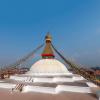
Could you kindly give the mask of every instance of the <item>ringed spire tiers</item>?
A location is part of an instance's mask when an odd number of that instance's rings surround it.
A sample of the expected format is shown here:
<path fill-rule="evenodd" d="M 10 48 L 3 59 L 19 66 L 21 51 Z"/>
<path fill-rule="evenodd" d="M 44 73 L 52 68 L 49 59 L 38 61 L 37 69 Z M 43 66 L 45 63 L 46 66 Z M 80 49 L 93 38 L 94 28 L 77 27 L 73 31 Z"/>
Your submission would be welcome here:
<path fill-rule="evenodd" d="M 55 57 L 55 55 L 54 54 L 51 46 L 52 38 L 49 32 L 48 32 L 46 36 L 45 37 L 45 42 L 46 44 L 41 56 L 42 56 L 43 59 L 51 59 Z"/>

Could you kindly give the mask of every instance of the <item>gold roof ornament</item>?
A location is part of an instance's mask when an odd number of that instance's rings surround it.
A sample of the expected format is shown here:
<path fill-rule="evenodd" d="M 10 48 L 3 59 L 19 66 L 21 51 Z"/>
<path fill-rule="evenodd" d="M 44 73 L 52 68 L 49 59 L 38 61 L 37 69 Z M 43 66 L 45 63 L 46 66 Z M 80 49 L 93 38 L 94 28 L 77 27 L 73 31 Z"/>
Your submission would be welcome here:
<path fill-rule="evenodd" d="M 51 42 L 52 40 L 52 38 L 49 32 L 48 32 L 46 36 L 45 37 L 46 42 L 49 42 L 47 41 Z"/>

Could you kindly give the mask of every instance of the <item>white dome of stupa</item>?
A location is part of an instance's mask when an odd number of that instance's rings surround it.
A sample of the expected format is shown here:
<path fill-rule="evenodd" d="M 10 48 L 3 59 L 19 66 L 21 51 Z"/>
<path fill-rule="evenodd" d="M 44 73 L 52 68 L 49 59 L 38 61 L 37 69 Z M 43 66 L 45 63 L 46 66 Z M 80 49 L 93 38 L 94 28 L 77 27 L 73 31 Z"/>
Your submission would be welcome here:
<path fill-rule="evenodd" d="M 30 69 L 30 71 L 26 74 L 35 75 L 61 75 L 70 74 L 70 73 L 67 69 L 65 65 L 56 59 L 42 59 L 38 61 L 34 64 L 32 66 Z"/>

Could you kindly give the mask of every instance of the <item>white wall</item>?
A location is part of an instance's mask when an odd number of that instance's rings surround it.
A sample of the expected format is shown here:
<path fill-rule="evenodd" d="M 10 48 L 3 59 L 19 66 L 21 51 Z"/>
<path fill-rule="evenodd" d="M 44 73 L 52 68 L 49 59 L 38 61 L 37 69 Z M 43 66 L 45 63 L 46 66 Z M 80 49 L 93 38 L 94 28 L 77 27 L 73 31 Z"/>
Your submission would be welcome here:
<path fill-rule="evenodd" d="M 55 94 L 55 88 L 46 87 L 34 86 L 24 86 L 23 88 L 23 92 L 35 92 L 46 93 Z"/>
<path fill-rule="evenodd" d="M 16 84 L 4 83 L 0 83 L 0 88 L 12 89 L 13 88 L 17 85 Z"/>
<path fill-rule="evenodd" d="M 65 91 L 69 92 L 73 92 L 86 93 L 92 93 L 91 89 L 89 87 L 85 87 L 73 86 L 60 85 L 59 84 L 56 88 L 56 92 L 61 92 Z"/>

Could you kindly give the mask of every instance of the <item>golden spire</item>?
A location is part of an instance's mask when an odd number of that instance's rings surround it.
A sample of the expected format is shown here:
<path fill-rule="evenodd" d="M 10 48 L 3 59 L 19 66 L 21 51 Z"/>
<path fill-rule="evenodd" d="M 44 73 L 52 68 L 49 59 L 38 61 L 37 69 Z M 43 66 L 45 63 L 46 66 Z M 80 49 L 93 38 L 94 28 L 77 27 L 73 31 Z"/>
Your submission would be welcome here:
<path fill-rule="evenodd" d="M 46 59 L 47 57 L 47 59 L 52 58 L 54 58 L 54 55 L 51 45 L 52 38 L 49 32 L 48 32 L 45 38 L 46 44 L 44 50 L 42 54 L 42 58 Z"/>
<path fill-rule="evenodd" d="M 46 36 L 45 37 L 46 42 L 51 42 L 52 38 L 49 32 L 48 32 Z"/>

